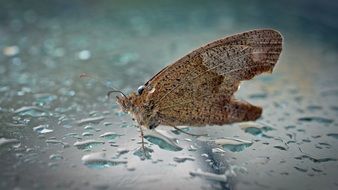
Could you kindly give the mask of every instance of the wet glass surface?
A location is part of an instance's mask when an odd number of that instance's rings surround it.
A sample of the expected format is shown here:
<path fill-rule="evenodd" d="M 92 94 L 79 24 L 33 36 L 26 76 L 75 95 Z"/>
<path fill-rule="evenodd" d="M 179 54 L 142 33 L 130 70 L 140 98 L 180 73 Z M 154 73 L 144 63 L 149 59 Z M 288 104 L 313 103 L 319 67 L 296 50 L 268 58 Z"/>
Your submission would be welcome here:
<path fill-rule="evenodd" d="M 163 1 L 134 2 L 130 1 L 58 1 L 42 2 L 2 1 L 0 8 L 0 165 L 0 189 L 159 189 L 258 189 L 338 189 L 338 161 L 338 75 L 337 4 L 333 1 L 291 1 L 277 2 L 255 1 L 187 1 L 183 2 Z M 105 98 L 112 85 L 127 93 L 135 90 L 163 67 L 203 44 L 221 37 L 255 28 L 275 28 L 284 35 L 284 50 L 272 75 L 262 75 L 249 82 L 244 82 L 235 96 L 265 108 L 262 117 L 255 122 L 240 123 L 229 125 L 182 129 L 193 133 L 202 134 L 207 133 L 208 137 L 195 138 L 162 125 L 154 131 L 145 131 L 148 154 L 144 156 L 140 147 L 140 132 L 129 116 L 120 111 L 114 100 Z M 88 73 L 89 77 L 80 77 L 82 73 Z"/>

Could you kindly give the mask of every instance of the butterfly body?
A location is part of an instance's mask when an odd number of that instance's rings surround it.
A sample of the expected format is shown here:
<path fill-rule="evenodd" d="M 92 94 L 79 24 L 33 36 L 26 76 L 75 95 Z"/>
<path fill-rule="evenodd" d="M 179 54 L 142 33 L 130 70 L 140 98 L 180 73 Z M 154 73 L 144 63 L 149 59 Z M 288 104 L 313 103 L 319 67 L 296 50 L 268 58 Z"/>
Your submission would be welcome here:
<path fill-rule="evenodd" d="M 138 89 L 137 93 L 133 92 L 128 96 L 118 96 L 117 101 L 124 111 L 130 113 L 139 125 L 152 129 L 159 125 L 176 126 L 185 125 L 192 126 L 221 125 L 235 122 L 255 120 L 261 116 L 262 112 L 262 108 L 243 101 L 236 100 L 233 95 L 237 90 L 241 80 L 248 80 L 259 74 L 272 71 L 278 59 L 282 49 L 282 38 L 279 32 L 269 29 L 264 29 L 260 30 L 254 30 L 235 35 L 218 40 L 199 48 L 172 64 L 166 67 L 152 78 L 143 86 Z"/>

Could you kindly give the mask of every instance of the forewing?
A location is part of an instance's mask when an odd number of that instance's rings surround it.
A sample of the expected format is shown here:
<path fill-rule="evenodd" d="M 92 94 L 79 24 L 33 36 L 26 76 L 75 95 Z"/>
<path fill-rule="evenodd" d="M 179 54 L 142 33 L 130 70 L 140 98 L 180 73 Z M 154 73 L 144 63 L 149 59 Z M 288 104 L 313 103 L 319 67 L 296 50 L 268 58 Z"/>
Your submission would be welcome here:
<path fill-rule="evenodd" d="M 248 80 L 260 73 L 269 71 L 271 72 L 278 59 L 280 53 L 282 49 L 282 38 L 280 34 L 273 30 L 254 30 L 218 40 L 196 50 L 164 69 L 145 84 L 152 93 L 147 94 L 146 102 L 152 101 L 163 119 L 163 123 L 165 123 L 165 118 L 169 118 L 179 120 L 182 114 L 193 115 L 202 115 L 203 109 L 211 109 L 205 114 L 210 114 L 216 111 L 226 114 L 227 110 L 222 109 L 232 101 L 233 94 L 237 89 L 240 81 L 244 80 Z M 223 117 L 222 121 L 214 122 L 215 124 L 227 123 Z M 205 124 L 210 124 L 210 121 L 205 121 Z M 246 107 L 249 109 L 251 105 Z M 202 121 L 198 121 L 202 125 Z"/>

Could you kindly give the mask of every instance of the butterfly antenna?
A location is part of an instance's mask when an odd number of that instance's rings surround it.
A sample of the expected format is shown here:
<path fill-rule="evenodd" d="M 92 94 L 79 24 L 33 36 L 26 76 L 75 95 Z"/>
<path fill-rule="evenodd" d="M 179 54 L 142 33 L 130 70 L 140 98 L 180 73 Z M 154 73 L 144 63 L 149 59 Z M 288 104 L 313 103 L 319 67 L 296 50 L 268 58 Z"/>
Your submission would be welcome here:
<path fill-rule="evenodd" d="M 114 89 L 114 90 L 118 89 L 116 88 L 111 84 L 109 84 L 106 82 L 101 78 L 97 76 L 87 73 L 81 73 L 80 76 L 81 79 L 93 79 L 100 83 L 102 86 Z"/>
<path fill-rule="evenodd" d="M 125 98 L 129 100 L 127 97 L 122 91 L 118 90 L 110 90 L 112 91 L 108 91 L 107 96 L 109 99 L 112 93 L 119 93 L 125 97 Z"/>
<path fill-rule="evenodd" d="M 129 99 L 122 91 L 118 90 L 110 90 L 112 91 L 108 91 L 107 95 L 108 99 L 109 99 L 112 93 L 120 93 L 123 97 L 124 95 L 124 97 L 128 102 L 129 106 L 133 105 L 132 104 L 132 103 Z"/>
<path fill-rule="evenodd" d="M 86 78 L 91 78 L 96 80 L 103 86 L 113 89 L 114 90 L 109 91 L 107 94 L 108 99 L 109 99 L 111 94 L 117 92 L 115 93 L 119 93 L 124 96 L 126 100 L 127 100 L 129 105 L 127 106 L 131 107 L 132 105 L 131 101 L 130 101 L 124 93 L 116 88 L 112 85 L 111 84 L 107 85 L 103 80 L 96 76 L 92 75 L 91 75 L 88 73 L 81 73 L 80 76 L 81 79 Z"/>
<path fill-rule="evenodd" d="M 181 129 L 176 127 L 177 126 L 173 126 L 173 128 L 177 129 L 176 130 L 186 134 L 189 135 L 197 137 L 204 136 L 208 136 L 208 134 L 193 134 L 185 131 Z"/>

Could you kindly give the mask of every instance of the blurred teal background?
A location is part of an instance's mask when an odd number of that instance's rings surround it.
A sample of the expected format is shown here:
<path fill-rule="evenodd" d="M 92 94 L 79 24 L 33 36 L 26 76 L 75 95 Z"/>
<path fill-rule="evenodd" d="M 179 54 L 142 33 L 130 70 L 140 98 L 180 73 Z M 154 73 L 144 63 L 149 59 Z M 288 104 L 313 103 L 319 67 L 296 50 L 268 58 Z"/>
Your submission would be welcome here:
<path fill-rule="evenodd" d="M 337 189 L 338 153 L 338 87 L 337 83 L 338 59 L 338 2 L 329 0 L 269 1 L 258 0 L 248 1 L 197 0 L 193 1 L 116 1 L 67 0 L 39 1 L 1 0 L 0 8 L 0 189 L 159 189 L 258 189 Z M 208 133 L 210 137 L 197 139 L 172 131 L 166 127 L 160 127 L 158 132 L 148 132 L 148 147 L 153 150 L 150 159 L 142 160 L 139 154 L 139 133 L 130 117 L 120 112 L 114 101 L 106 99 L 106 94 L 112 85 L 128 93 L 136 89 L 162 68 L 202 45 L 225 36 L 258 28 L 274 28 L 284 35 L 284 50 L 272 75 L 263 75 L 243 84 L 236 96 L 263 107 L 263 116 L 257 122 L 189 129 L 193 133 Z M 230 141 L 220 145 L 217 140 L 226 138 Z M 81 73 L 89 73 L 90 78 L 80 78 Z"/>

